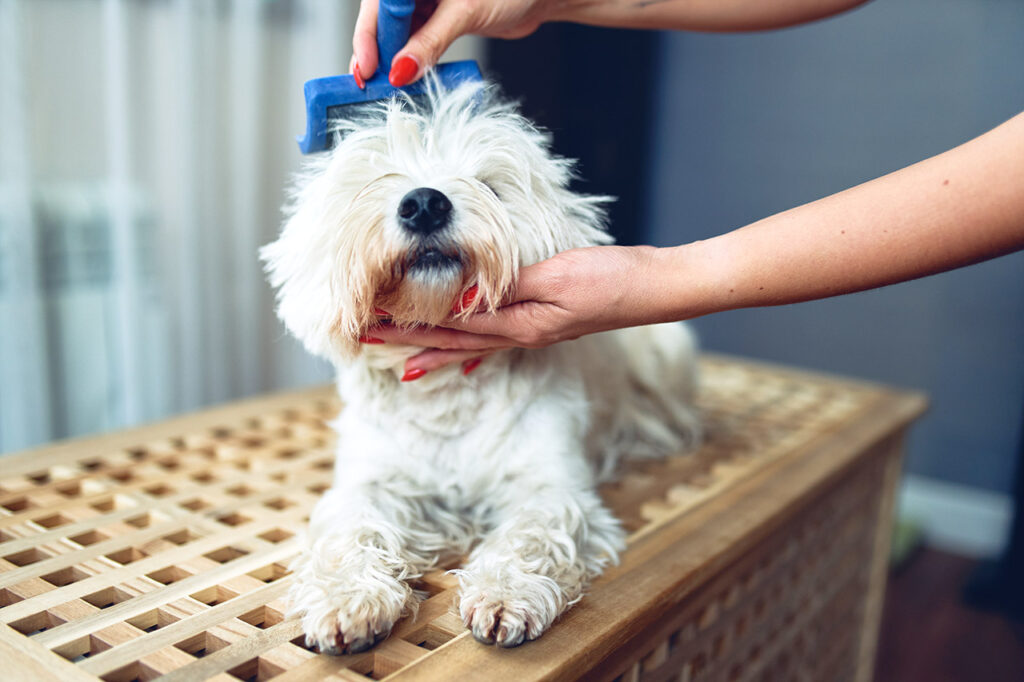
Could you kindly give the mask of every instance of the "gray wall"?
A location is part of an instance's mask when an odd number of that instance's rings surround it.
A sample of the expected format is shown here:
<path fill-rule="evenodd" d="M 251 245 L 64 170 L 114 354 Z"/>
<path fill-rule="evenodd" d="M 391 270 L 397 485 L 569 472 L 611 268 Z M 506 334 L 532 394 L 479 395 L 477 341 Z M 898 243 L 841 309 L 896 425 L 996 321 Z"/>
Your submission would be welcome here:
<path fill-rule="evenodd" d="M 851 13 L 809 26 L 768 33 L 740 35 L 664 34 L 657 120 L 652 131 L 655 155 L 648 224 L 651 244 L 666 245 L 706 238 L 878 176 L 940 152 L 980 134 L 1024 109 L 1024 3 L 1017 0 L 880 0 Z M 695 321 L 705 348 L 853 375 L 926 390 L 934 400 L 931 411 L 912 436 L 909 469 L 915 473 L 997 491 L 1009 491 L 1024 409 L 1024 252 L 995 261 L 881 290 L 793 306 L 718 314 Z"/>

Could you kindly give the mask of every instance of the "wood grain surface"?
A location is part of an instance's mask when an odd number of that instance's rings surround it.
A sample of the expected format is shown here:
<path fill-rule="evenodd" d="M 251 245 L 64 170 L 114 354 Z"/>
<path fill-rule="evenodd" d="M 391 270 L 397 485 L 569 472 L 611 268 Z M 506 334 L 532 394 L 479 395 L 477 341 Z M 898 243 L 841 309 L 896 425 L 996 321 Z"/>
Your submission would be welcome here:
<path fill-rule="evenodd" d="M 687 680 L 870 679 L 884 588 L 885 557 L 904 431 L 926 404 L 921 396 L 869 384 L 709 355 L 702 362 L 700 405 L 709 434 L 701 450 L 661 460 L 633 460 L 601 494 L 630 531 L 629 550 L 546 635 L 512 651 L 483 646 L 469 637 L 455 612 L 457 581 L 441 567 L 417 582 L 428 595 L 416 617 L 401 620 L 390 637 L 366 653 L 333 657 L 306 649 L 298 623 L 285 619 L 289 561 L 297 554 L 310 508 L 330 483 L 335 439 L 325 422 L 340 408 L 330 386 L 254 399 L 123 432 L 71 441 L 2 458 L 0 473 L 0 655 L 7 679 L 42 680 L 477 680 Z"/>

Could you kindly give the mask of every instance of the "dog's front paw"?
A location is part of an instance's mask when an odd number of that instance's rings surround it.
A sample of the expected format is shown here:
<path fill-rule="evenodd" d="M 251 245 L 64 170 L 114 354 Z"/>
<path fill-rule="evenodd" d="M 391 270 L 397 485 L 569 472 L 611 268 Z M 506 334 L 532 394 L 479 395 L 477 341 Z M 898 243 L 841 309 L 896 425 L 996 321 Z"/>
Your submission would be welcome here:
<path fill-rule="evenodd" d="M 479 560 L 460 573 L 460 611 L 463 621 L 478 641 L 503 647 L 514 647 L 543 634 L 582 590 L 582 583 L 574 583 L 570 589 L 546 576 L 529 572 L 507 564 L 493 565 Z"/>
<path fill-rule="evenodd" d="M 301 618 L 307 646 L 315 646 L 322 652 L 336 655 L 358 653 L 368 649 L 388 635 L 394 624 L 402 614 L 407 596 L 404 590 L 365 590 L 328 593 L 319 586 L 295 584 L 290 595 L 291 607 L 290 613 Z"/>
<path fill-rule="evenodd" d="M 289 592 L 289 616 L 301 618 L 306 644 L 317 647 L 321 652 L 335 655 L 359 653 L 368 649 L 388 635 L 415 595 L 407 583 L 386 575 L 313 574 L 300 568 Z"/>
<path fill-rule="evenodd" d="M 330 597 L 325 591 L 306 585 L 295 585 L 290 596 L 291 606 L 290 614 L 301 618 L 306 644 L 317 647 L 321 652 L 335 655 L 358 653 L 368 649 L 388 635 L 397 619 L 402 615 L 406 596 L 393 591 L 337 593 Z M 313 598 L 318 591 L 321 596 Z"/>
<path fill-rule="evenodd" d="M 463 621 L 470 630 L 477 641 L 486 644 L 496 644 L 502 647 L 515 647 L 526 641 L 538 638 L 550 624 L 550 620 L 542 614 L 531 613 L 530 605 L 522 600 L 510 599 L 492 599 L 482 594 L 473 599 L 462 598 L 460 609 Z"/>

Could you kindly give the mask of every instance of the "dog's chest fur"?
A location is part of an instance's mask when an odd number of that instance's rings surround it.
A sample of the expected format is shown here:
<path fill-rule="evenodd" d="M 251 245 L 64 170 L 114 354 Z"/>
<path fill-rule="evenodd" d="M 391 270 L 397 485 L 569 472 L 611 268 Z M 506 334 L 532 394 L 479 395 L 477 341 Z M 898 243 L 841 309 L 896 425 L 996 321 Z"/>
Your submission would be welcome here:
<path fill-rule="evenodd" d="M 530 443 L 531 422 L 559 419 L 559 430 L 567 443 L 580 443 L 592 421 L 582 379 L 566 356 L 565 347 L 534 351 L 511 350 L 492 355 L 471 375 L 463 376 L 457 364 L 411 384 L 398 382 L 396 370 L 372 368 L 365 363 L 357 363 L 339 371 L 338 385 L 346 409 L 335 425 L 342 443 L 350 443 L 339 455 L 338 476 L 353 477 L 353 466 L 369 475 L 382 470 L 401 471 L 423 489 L 456 495 L 449 503 L 460 508 L 477 504 L 496 494 L 494 489 L 529 472 L 531 477 L 544 478 L 545 448 Z M 367 462 L 352 442 L 372 438 L 375 457 Z M 590 475 L 582 466 L 579 473 L 585 481 Z M 563 414 L 578 415 L 567 421 Z"/>

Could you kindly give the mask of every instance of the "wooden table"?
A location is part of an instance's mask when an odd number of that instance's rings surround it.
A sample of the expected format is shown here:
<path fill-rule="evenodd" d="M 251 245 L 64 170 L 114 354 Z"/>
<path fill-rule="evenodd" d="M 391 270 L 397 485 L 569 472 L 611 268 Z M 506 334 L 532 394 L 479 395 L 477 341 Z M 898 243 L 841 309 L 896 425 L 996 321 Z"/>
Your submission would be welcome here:
<path fill-rule="evenodd" d="M 334 438 L 324 421 L 339 409 L 329 387 L 250 400 L 132 430 L 58 444 L 0 459 L 0 679 L 123 680 L 437 680 L 870 680 L 884 588 L 891 519 L 905 429 L 926 406 L 923 397 L 872 385 L 714 356 L 704 358 L 700 403 L 708 428 L 707 443 L 695 454 L 633 465 L 601 492 L 632 533 L 623 561 L 595 583 L 586 597 L 539 640 L 509 651 L 480 645 L 467 633 L 453 610 L 455 579 L 440 570 L 424 577 L 419 586 L 430 594 L 415 620 L 403 619 L 387 641 L 362 654 L 332 658 L 305 649 L 298 622 L 284 620 L 288 570 L 309 510 L 330 481 Z"/>

